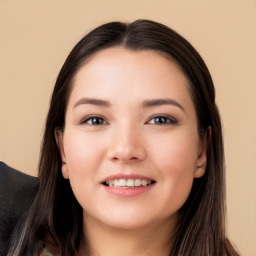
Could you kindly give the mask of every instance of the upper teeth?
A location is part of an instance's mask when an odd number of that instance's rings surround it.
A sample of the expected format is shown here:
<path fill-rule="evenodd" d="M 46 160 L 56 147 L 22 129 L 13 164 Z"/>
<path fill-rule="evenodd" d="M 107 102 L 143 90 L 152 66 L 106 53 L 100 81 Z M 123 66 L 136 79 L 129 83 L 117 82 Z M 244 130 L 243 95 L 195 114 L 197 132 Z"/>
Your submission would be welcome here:
<path fill-rule="evenodd" d="M 116 179 L 112 180 L 106 181 L 106 185 L 107 184 L 112 187 L 131 187 L 146 186 L 151 184 L 152 182 L 151 180 L 137 179 Z"/>

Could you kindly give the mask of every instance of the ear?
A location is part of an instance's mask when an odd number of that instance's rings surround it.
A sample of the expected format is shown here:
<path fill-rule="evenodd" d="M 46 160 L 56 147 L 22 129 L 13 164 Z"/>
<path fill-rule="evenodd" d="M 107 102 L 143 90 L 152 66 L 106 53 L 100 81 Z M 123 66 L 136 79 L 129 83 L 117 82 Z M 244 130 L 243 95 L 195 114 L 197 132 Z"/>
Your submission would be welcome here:
<path fill-rule="evenodd" d="M 194 178 L 200 178 L 205 174 L 207 163 L 207 149 L 209 144 L 210 146 L 211 136 L 211 127 L 208 127 L 204 135 L 204 137 L 201 142 L 201 146 L 198 154 L 198 158 L 197 160 L 195 169 L 194 174 Z"/>
<path fill-rule="evenodd" d="M 69 177 L 68 167 L 67 166 L 65 153 L 64 148 L 63 138 L 64 132 L 63 130 L 59 128 L 55 128 L 55 138 L 58 148 L 60 152 L 62 163 L 62 174 L 65 179 L 68 179 Z"/>

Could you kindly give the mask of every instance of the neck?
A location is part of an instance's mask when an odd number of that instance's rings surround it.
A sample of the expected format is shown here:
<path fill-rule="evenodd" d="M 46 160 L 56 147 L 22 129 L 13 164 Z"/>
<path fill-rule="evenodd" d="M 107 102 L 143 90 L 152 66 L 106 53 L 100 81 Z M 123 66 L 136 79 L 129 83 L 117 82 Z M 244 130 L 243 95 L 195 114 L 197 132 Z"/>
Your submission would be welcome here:
<path fill-rule="evenodd" d="M 170 253 L 175 223 L 177 223 L 172 220 L 167 220 L 160 223 L 155 224 L 151 224 L 150 226 L 133 229 L 120 229 L 111 227 L 97 221 L 92 221 L 87 219 L 86 224 L 84 228 L 84 233 L 88 244 L 87 245 L 90 249 L 90 253 L 85 248 L 81 248 L 79 255 L 84 256 L 84 255 L 97 256 L 131 256 L 129 255 L 138 256 L 151 256 L 155 255 L 162 256 L 168 256 Z"/>

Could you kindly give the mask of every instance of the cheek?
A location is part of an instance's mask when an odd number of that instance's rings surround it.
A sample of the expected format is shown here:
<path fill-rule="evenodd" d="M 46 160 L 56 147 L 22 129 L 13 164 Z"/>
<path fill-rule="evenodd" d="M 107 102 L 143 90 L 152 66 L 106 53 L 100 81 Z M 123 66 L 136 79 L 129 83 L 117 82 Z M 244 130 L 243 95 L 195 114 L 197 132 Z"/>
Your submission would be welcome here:
<path fill-rule="evenodd" d="M 196 163 L 198 151 L 198 139 L 196 134 L 185 132 L 178 132 L 170 135 L 163 139 L 161 144 L 156 148 L 155 146 L 152 156 L 155 156 L 156 162 L 160 164 L 165 171 L 170 172 L 175 171 L 180 174 L 185 173 L 191 172 L 193 173 Z"/>
<path fill-rule="evenodd" d="M 169 207 L 176 207 L 171 211 L 178 211 L 182 206 L 185 202 L 188 197 L 192 187 L 197 156 L 197 142 L 194 138 L 196 136 L 189 136 L 189 134 L 186 136 L 173 136 L 165 140 L 166 141 L 151 154 L 155 156 L 154 163 L 159 171 L 161 181 L 163 185 L 162 190 L 166 197 L 166 202 L 172 202 Z"/>
<path fill-rule="evenodd" d="M 103 150 L 100 138 L 96 136 L 87 136 L 81 132 L 67 131 L 66 135 L 64 139 L 64 148 L 67 161 L 70 164 L 79 167 L 79 166 L 84 168 L 85 166 L 89 167 L 93 164 L 97 164 L 98 162 L 99 161 L 94 161 L 94 159 L 100 158 Z"/>
<path fill-rule="evenodd" d="M 95 138 L 92 136 L 87 136 L 83 133 L 75 130 L 68 129 L 65 131 L 64 142 L 64 148 L 65 152 L 70 184 L 74 194 L 80 205 L 84 208 L 91 203 L 91 199 L 95 191 L 95 185 L 97 182 L 97 171 L 100 167 L 101 159 L 103 150 L 101 145 L 99 139 Z"/>
<path fill-rule="evenodd" d="M 92 136 L 90 137 L 82 133 L 67 130 L 65 134 L 64 141 L 64 148 L 66 157 L 67 167 L 69 175 L 69 179 L 73 190 L 75 191 L 79 191 L 90 190 L 93 186 L 93 182 L 96 181 L 97 171 L 99 168 L 103 154 L 102 146 L 98 138 Z"/>

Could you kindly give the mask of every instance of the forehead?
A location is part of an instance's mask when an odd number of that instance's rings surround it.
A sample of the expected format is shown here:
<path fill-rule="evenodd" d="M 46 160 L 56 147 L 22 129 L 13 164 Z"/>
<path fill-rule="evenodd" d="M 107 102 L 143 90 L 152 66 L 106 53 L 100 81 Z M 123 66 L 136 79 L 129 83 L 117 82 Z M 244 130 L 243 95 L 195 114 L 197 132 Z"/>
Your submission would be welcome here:
<path fill-rule="evenodd" d="M 131 50 L 126 48 L 120 47 L 113 47 L 104 49 L 97 52 L 88 58 L 80 69 L 75 76 L 75 80 L 80 79 L 85 73 L 89 73 L 95 71 L 95 67 L 99 72 L 100 70 L 107 71 L 105 70 L 119 72 L 123 71 L 123 75 L 127 71 L 131 71 L 135 73 L 143 75 L 143 74 L 147 73 L 148 76 L 150 72 L 153 76 L 153 74 L 157 74 L 164 73 L 171 71 L 175 71 L 180 78 L 186 79 L 184 73 L 176 62 L 171 57 L 164 53 L 151 50 Z M 152 68 L 154 72 L 152 74 Z"/>
<path fill-rule="evenodd" d="M 138 99 L 142 97 L 150 98 L 155 97 L 162 97 L 168 95 L 175 97 L 191 99 L 189 92 L 189 83 L 178 64 L 163 54 L 150 50 L 135 51 L 119 47 L 102 50 L 91 56 L 84 64 L 77 73 L 74 79 L 72 92 L 69 100 L 79 97 L 84 93 L 88 97 L 102 97 L 109 98 L 114 96 L 113 93 L 118 96 L 126 98 L 129 94 Z"/>

